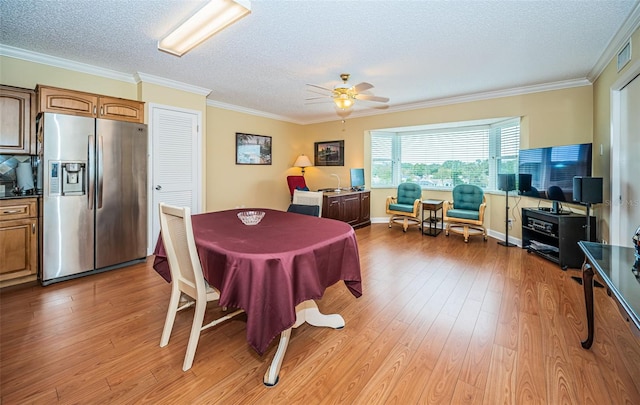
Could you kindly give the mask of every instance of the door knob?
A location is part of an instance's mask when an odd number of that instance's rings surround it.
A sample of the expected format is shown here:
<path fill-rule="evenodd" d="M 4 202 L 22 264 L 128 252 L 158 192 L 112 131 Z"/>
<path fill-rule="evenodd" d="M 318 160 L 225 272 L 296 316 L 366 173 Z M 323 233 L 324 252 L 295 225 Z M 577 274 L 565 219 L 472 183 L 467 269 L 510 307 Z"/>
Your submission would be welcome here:
<path fill-rule="evenodd" d="M 155 190 L 159 190 L 158 191 L 162 189 L 162 186 L 158 185 L 155 187 Z"/>

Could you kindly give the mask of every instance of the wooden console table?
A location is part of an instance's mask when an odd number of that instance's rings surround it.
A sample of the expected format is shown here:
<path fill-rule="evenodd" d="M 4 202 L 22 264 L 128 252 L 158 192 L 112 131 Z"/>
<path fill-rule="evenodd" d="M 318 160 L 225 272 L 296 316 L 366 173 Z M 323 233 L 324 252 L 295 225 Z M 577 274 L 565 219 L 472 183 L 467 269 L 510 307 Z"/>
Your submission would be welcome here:
<path fill-rule="evenodd" d="M 616 301 L 626 319 L 630 323 L 632 330 L 636 335 L 640 336 L 640 278 L 634 273 L 633 266 L 635 261 L 633 248 L 601 244 L 593 242 L 579 241 L 578 245 L 585 255 L 585 260 L 582 267 L 583 277 L 582 283 L 584 291 L 588 328 L 588 335 L 586 340 L 582 341 L 582 347 L 589 350 L 594 340 L 594 315 L 593 282 L 594 269 L 604 282 L 609 290 L 611 295 Z"/>
<path fill-rule="evenodd" d="M 322 217 L 339 220 L 350 224 L 353 228 L 357 228 L 367 226 L 371 224 L 370 217 L 370 191 L 342 191 L 338 192 L 332 191 L 324 191 L 323 198 Z"/>

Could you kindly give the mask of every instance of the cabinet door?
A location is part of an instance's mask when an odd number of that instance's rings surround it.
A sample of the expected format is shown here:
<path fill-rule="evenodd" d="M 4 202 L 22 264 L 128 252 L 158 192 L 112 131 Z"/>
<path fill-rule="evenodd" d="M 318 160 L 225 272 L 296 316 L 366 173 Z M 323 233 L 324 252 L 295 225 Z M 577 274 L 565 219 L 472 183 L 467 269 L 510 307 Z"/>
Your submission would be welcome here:
<path fill-rule="evenodd" d="M 80 116 L 93 117 L 97 116 L 98 95 L 57 88 L 42 86 L 38 86 L 37 90 L 38 96 L 38 112 L 47 112 L 68 114 Z"/>
<path fill-rule="evenodd" d="M 35 153 L 35 117 L 32 102 L 35 97 L 35 92 L 28 89 L 23 89 L 6 86 L 0 86 L 0 153 L 5 154 L 30 154 Z"/>
<path fill-rule="evenodd" d="M 0 281 L 36 274 L 37 270 L 37 220 L 34 218 L 27 219 L 4 221 L 0 222 Z"/>
<path fill-rule="evenodd" d="M 341 197 L 335 196 L 333 197 L 325 197 L 326 202 L 323 206 L 322 216 L 326 218 L 334 219 L 338 220 L 342 220 L 341 215 Z"/>
<path fill-rule="evenodd" d="M 139 123 L 144 123 L 144 103 L 139 101 L 123 99 L 111 97 L 101 96 L 98 101 L 99 104 L 98 117 L 101 118 Z"/>
<path fill-rule="evenodd" d="M 341 197 L 342 201 L 342 220 L 352 225 L 358 224 L 362 220 L 360 219 L 361 205 L 361 198 L 360 194 L 354 194 L 352 195 L 348 195 Z"/>
<path fill-rule="evenodd" d="M 370 220 L 370 193 L 368 192 L 363 192 L 361 195 L 361 220 L 362 222 L 366 222 Z"/>

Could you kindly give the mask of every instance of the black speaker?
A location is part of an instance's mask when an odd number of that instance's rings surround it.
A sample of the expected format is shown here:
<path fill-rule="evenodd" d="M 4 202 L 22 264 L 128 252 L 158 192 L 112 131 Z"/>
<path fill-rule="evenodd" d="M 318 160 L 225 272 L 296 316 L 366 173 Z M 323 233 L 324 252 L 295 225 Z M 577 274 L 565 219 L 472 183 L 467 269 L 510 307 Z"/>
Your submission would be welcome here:
<path fill-rule="evenodd" d="M 516 190 L 515 189 L 515 174 L 498 174 L 498 186 L 499 190 L 506 191 Z"/>
<path fill-rule="evenodd" d="M 532 174 L 519 174 L 518 177 L 519 191 L 522 192 L 526 192 L 531 190 L 532 184 Z"/>
<path fill-rule="evenodd" d="M 573 201 L 582 203 L 595 204 L 603 202 L 603 179 L 596 177 L 589 177 L 575 176 L 573 179 Z"/>

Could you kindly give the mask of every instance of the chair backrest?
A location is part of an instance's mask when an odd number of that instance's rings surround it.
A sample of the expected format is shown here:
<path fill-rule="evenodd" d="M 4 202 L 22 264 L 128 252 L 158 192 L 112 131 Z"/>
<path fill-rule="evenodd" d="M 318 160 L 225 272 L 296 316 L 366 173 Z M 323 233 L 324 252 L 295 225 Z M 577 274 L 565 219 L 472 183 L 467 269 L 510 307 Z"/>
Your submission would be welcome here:
<path fill-rule="evenodd" d="M 547 190 L 547 197 L 552 200 L 561 201 L 563 202 L 566 201 L 565 196 L 562 190 L 559 186 L 555 185 L 551 185 Z"/>
<path fill-rule="evenodd" d="M 178 287 L 182 291 L 197 299 L 206 299 L 206 287 L 193 233 L 190 211 L 190 207 L 177 207 L 160 203 L 160 217 L 161 235 L 169 266 L 172 280 Z"/>
<path fill-rule="evenodd" d="M 322 212 L 323 198 L 323 193 L 321 192 L 302 191 L 298 189 L 294 190 L 292 203 L 302 205 L 318 206 L 319 210 L 317 216 L 321 217 Z"/>
<path fill-rule="evenodd" d="M 397 192 L 397 203 L 402 204 L 413 205 L 416 199 L 422 199 L 422 191 L 421 186 L 415 183 L 407 182 L 399 184 Z"/>
<path fill-rule="evenodd" d="M 318 217 L 320 212 L 320 207 L 316 205 L 308 205 L 294 204 L 290 204 L 287 210 L 287 212 L 297 213 L 300 214 Z"/>
<path fill-rule="evenodd" d="M 454 187 L 452 192 L 454 205 L 454 209 L 460 209 L 478 211 L 480 206 L 483 202 L 484 192 L 479 186 L 466 184 L 462 184 Z"/>
<path fill-rule="evenodd" d="M 288 186 L 292 197 L 294 194 L 294 190 L 299 189 L 300 189 L 304 191 L 308 191 L 309 190 L 306 184 L 306 182 L 304 176 L 287 176 L 287 180 Z"/>

